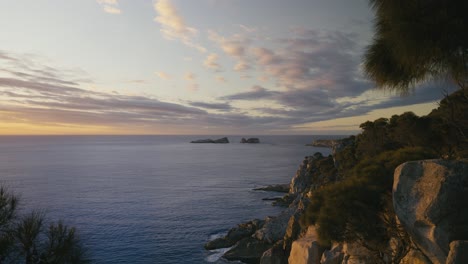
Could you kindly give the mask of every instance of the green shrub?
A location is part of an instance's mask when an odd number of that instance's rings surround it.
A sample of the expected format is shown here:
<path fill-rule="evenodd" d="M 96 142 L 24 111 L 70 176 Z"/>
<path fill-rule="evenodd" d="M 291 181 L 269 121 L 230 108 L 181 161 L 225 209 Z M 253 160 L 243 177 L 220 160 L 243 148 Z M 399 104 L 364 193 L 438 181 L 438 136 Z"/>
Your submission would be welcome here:
<path fill-rule="evenodd" d="M 384 152 L 372 158 L 368 157 L 359 162 L 348 174 L 344 180 L 321 188 L 312 194 L 311 201 L 302 219 L 302 223 L 306 225 L 315 224 L 321 244 L 328 245 L 333 241 L 338 242 L 347 242 L 359 240 L 373 241 L 377 244 L 388 239 L 387 228 L 381 220 L 381 214 L 385 208 L 385 198 L 392 189 L 394 169 L 400 164 L 407 161 L 434 158 L 434 152 L 420 147 L 414 148 L 404 148 L 397 150 Z"/>

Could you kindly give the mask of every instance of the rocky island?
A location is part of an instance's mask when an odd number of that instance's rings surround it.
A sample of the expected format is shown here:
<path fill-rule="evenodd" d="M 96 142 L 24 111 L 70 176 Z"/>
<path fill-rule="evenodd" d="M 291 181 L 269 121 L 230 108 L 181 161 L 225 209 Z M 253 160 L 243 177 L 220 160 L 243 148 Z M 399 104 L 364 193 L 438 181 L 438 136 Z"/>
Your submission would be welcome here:
<path fill-rule="evenodd" d="M 223 143 L 221 144 L 229 143 L 229 141 L 227 137 L 222 137 L 224 138 L 216 139 L 217 140 L 209 139 L 201 139 L 192 141 L 189 143 Z"/>
<path fill-rule="evenodd" d="M 260 140 L 257 138 L 247 138 L 249 139 L 242 138 L 240 142 L 241 143 L 245 143 L 256 144 L 260 143 Z"/>

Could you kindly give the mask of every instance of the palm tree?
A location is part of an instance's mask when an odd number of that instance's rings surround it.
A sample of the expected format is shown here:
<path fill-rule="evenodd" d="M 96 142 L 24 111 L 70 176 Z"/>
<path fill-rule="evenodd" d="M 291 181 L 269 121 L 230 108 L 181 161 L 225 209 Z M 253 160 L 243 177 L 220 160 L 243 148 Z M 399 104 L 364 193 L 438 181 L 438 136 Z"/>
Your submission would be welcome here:
<path fill-rule="evenodd" d="M 370 0 L 371 5 L 375 12 L 375 34 L 373 42 L 367 49 L 364 59 L 364 68 L 367 75 L 381 88 L 395 90 L 404 94 L 416 84 L 430 79 L 447 78 L 455 81 L 457 85 L 463 89 L 467 87 L 468 81 L 468 25 L 468 0 Z"/>

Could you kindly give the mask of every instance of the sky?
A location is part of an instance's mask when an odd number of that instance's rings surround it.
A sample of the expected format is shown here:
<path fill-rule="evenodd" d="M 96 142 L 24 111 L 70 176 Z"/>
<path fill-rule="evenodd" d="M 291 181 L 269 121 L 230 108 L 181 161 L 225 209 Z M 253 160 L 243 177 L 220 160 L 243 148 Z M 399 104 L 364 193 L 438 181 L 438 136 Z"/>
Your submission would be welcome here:
<path fill-rule="evenodd" d="M 419 85 L 407 96 L 380 90 L 362 73 L 362 59 L 366 46 L 371 43 L 373 34 L 373 14 L 366 0 L 152 0 L 0 0 L 0 116 L 0 135 L 53 134 L 177 134 L 234 135 L 301 134 L 313 135 L 336 134 L 356 134 L 362 122 L 409 111 L 422 115 L 429 113 L 446 92 L 454 88 L 448 83 L 426 83 Z"/>

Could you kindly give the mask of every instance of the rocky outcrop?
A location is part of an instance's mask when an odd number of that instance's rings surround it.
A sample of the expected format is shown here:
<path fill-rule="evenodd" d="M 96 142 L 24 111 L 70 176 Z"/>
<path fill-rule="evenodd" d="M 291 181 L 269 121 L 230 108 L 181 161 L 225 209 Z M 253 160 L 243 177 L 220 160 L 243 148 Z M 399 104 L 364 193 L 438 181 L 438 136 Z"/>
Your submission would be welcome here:
<path fill-rule="evenodd" d="M 239 241 L 244 238 L 249 237 L 255 233 L 259 229 L 264 225 L 265 221 L 256 219 L 240 224 L 233 228 L 229 230 L 226 236 L 215 239 L 205 244 L 205 249 L 210 250 L 231 247 Z"/>
<path fill-rule="evenodd" d="M 190 143 L 229 143 L 229 141 L 227 137 L 222 137 L 224 138 L 216 139 L 217 140 L 209 139 L 203 139 L 191 141 Z"/>
<path fill-rule="evenodd" d="M 312 178 L 310 174 L 308 172 L 309 163 L 310 163 L 315 159 L 323 158 L 323 157 L 321 153 L 317 153 L 313 155 L 315 156 L 309 156 L 305 157 L 303 161 L 292 180 L 291 180 L 289 193 L 292 195 L 296 195 L 301 193 L 309 189 L 310 187 L 312 182 Z"/>
<path fill-rule="evenodd" d="M 246 237 L 248 238 L 244 238 L 238 242 L 228 251 L 222 257 L 230 261 L 241 261 L 247 263 L 259 263 L 262 256 L 265 251 L 269 250 L 272 246 L 272 244 L 250 237 Z"/>
<path fill-rule="evenodd" d="M 294 214 L 295 210 L 294 208 L 289 208 L 285 210 L 279 215 L 274 217 L 267 217 L 264 224 L 262 228 L 261 228 L 255 232 L 254 237 L 259 240 L 265 241 L 272 244 L 280 240 L 284 237 L 288 223 L 290 217 Z"/>
<path fill-rule="evenodd" d="M 334 165 L 333 156 L 324 157 L 321 153 L 318 152 L 313 155 L 305 157 L 302 163 L 297 171 L 295 175 L 292 179 L 290 185 L 289 195 L 294 196 L 301 194 L 306 193 L 310 191 L 321 187 L 329 183 L 335 182 L 337 179 L 337 171 Z"/>
<path fill-rule="evenodd" d="M 247 138 L 249 139 L 242 138 L 240 142 L 241 143 L 245 143 L 256 144 L 260 143 L 260 142 L 259 138 Z"/>
<path fill-rule="evenodd" d="M 289 259 L 288 258 L 289 263 L 300 264 L 320 264 L 321 258 L 323 253 L 325 249 L 319 245 L 318 241 L 318 237 L 314 227 L 310 225 L 305 236 L 293 242 L 290 254 Z"/>
<path fill-rule="evenodd" d="M 439 264 L 445 263 L 450 249 L 450 242 L 457 240 L 468 240 L 468 198 L 468 161 L 429 160 L 409 162 L 402 164 L 395 170 L 393 190 L 393 203 L 396 214 L 403 226 L 417 246 L 432 263 Z"/>

